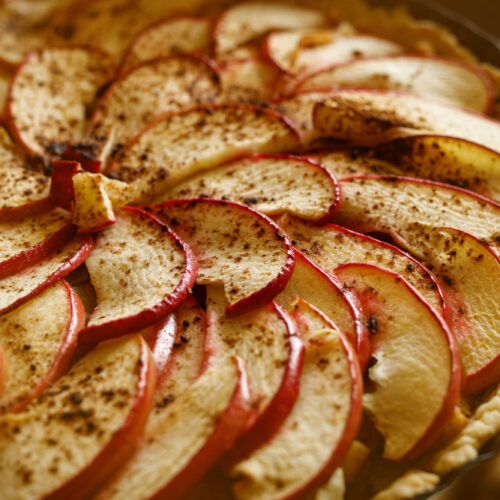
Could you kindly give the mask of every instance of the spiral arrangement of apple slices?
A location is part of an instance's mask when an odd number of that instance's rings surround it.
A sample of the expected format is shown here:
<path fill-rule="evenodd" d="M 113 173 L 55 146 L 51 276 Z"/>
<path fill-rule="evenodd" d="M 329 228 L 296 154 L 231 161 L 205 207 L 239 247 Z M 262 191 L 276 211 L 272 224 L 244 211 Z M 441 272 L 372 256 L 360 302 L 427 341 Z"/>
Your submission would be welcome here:
<path fill-rule="evenodd" d="M 481 445 L 500 432 L 500 314 L 500 124 L 488 115 L 497 96 L 493 76 L 474 63 L 412 51 L 403 45 L 334 21 L 323 10 L 284 3 L 248 1 L 205 15 L 169 15 L 154 2 L 134 0 L 46 0 L 35 9 L 29 1 L 5 3 L 0 10 L 0 97 L 6 101 L 0 124 L 0 490 L 2 499 L 238 499 L 403 499 L 431 491 L 448 472 L 475 458 Z"/>

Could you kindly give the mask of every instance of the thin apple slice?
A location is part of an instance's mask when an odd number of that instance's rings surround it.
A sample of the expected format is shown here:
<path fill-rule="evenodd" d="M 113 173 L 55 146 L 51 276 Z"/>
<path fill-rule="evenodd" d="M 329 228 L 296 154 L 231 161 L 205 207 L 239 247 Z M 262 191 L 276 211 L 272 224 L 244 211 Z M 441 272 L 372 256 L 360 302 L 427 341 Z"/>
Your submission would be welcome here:
<path fill-rule="evenodd" d="M 298 145 L 298 136 L 292 124 L 279 114 L 268 109 L 239 104 L 241 105 L 207 106 L 168 115 L 151 126 L 132 141 L 115 159 L 108 171 L 120 180 L 133 184 L 145 200 L 153 198 L 183 179 L 228 160 L 255 152 L 276 153 L 289 150 Z"/>
<path fill-rule="evenodd" d="M 421 224 L 413 224 L 414 236 L 408 243 L 408 248 L 433 269 L 451 301 L 451 328 L 457 339 L 464 375 L 463 390 L 467 393 L 479 392 L 500 379 L 500 319 L 497 313 L 500 287 L 500 259 L 497 253 L 473 236 L 457 229 L 437 227 Z"/>
<path fill-rule="evenodd" d="M 68 274 L 82 264 L 88 257 L 94 246 L 93 239 L 89 237 L 76 237 L 64 246 L 35 264 L 25 268 L 15 274 L 0 279 L 0 315 L 8 312 L 18 307 L 38 295 L 58 281 L 65 278 Z"/>
<path fill-rule="evenodd" d="M 188 200 L 174 200 L 151 206 L 150 210 L 157 217 L 175 230 L 192 248 L 198 263 L 198 272 L 197 283 L 204 285 L 223 285 L 229 303 L 227 311 L 233 314 L 239 314 L 266 303 L 282 291 L 292 273 L 294 264 L 293 249 L 289 240 L 272 220 L 250 208 L 236 203 L 205 198 Z"/>
<path fill-rule="evenodd" d="M 365 368 L 369 359 L 369 333 L 362 314 L 360 304 L 356 296 L 344 289 L 334 276 L 328 274 L 298 251 L 295 249 L 295 265 L 293 273 L 284 290 L 276 297 L 276 301 L 287 309 L 298 296 L 320 311 L 331 321 L 336 324 L 347 337 L 356 350 L 362 368 Z"/>
<path fill-rule="evenodd" d="M 114 82 L 101 98 L 91 119 L 86 141 L 93 145 L 93 153 L 97 159 L 104 161 L 115 156 L 119 150 L 155 119 L 164 113 L 192 107 L 201 102 L 211 103 L 216 100 L 220 92 L 219 76 L 214 63 L 207 56 L 186 54 L 161 57 L 144 63 Z M 135 106 L 129 106 L 132 101 Z"/>
<path fill-rule="evenodd" d="M 377 145 L 372 151 L 374 164 L 378 159 L 386 160 L 395 165 L 400 169 L 399 175 L 406 175 L 412 177 L 418 177 L 451 184 L 468 189 L 500 202 L 500 153 L 465 139 L 435 135 L 412 135 Z M 376 174 L 393 172 L 373 172 L 358 172 Z"/>
<path fill-rule="evenodd" d="M 306 351 L 300 383 L 300 394 L 294 407 L 278 434 L 271 440 L 233 468 L 232 474 L 239 478 L 233 489 L 237 498 L 243 500 L 264 499 L 303 498 L 305 493 L 326 482 L 340 464 L 357 432 L 361 418 L 363 383 L 357 359 L 352 347 L 335 325 L 330 322 L 318 311 L 299 299 L 292 311 L 306 342 Z"/>
<path fill-rule="evenodd" d="M 369 264 L 348 264 L 335 269 L 335 275 L 356 294 L 374 324 L 372 339 L 372 355 L 376 361 L 367 373 L 374 386 L 373 391 L 364 394 L 363 403 L 374 419 L 376 427 L 385 438 L 384 457 L 393 460 L 409 459 L 418 455 L 430 446 L 453 413 L 460 391 L 461 369 L 455 338 L 445 323 L 426 302 L 424 298 L 399 275 Z"/>
<path fill-rule="evenodd" d="M 249 1 L 240 3 L 229 8 L 221 14 L 214 27 L 213 33 L 216 57 L 219 57 L 270 31 L 286 29 L 315 28 L 327 25 L 328 21 L 327 15 L 319 10 L 275 2 Z"/>
<path fill-rule="evenodd" d="M 99 233 L 94 250 L 85 263 L 97 296 L 97 305 L 90 317 L 86 327 L 80 333 L 80 342 L 93 342 L 139 330 L 152 324 L 165 316 L 185 300 L 189 289 L 193 286 L 196 276 L 196 263 L 191 249 L 161 222 L 138 209 L 129 207 L 120 209 L 115 223 Z"/>
<path fill-rule="evenodd" d="M 232 463 L 243 458 L 272 437 L 278 430 L 292 409 L 298 396 L 303 353 L 303 343 L 297 335 L 295 324 L 276 303 L 272 302 L 237 317 L 228 317 L 225 311 L 227 301 L 221 287 L 207 287 L 207 307 L 208 333 L 214 358 L 240 356 L 246 363 L 252 399 L 253 416 L 245 426 L 245 431 L 235 444 L 226 461 Z"/>
<path fill-rule="evenodd" d="M 179 500 L 184 497 L 232 445 L 242 430 L 251 412 L 249 389 L 243 362 L 237 358 L 225 358 L 211 367 L 190 386 L 170 403 L 154 410 L 152 423 L 148 424 L 151 438 L 146 441 L 135 456 L 112 482 L 108 484 L 97 498 L 103 500 L 121 499 L 138 500 L 160 498 Z"/>
<path fill-rule="evenodd" d="M 500 123 L 485 116 L 408 94 L 385 91 L 345 89 L 337 91 L 327 99 L 317 104 L 314 110 L 314 122 L 317 133 L 361 145 L 371 145 L 398 137 L 421 133 L 430 133 L 466 139 L 500 152 Z"/>
<path fill-rule="evenodd" d="M 0 316 L 0 343 L 4 348 L 8 366 L 8 377 L 5 390 L 0 397 L 0 413 L 22 411 L 30 401 L 43 392 L 47 386 L 65 373 L 71 364 L 76 348 L 78 332 L 85 324 L 85 313 L 83 305 L 77 295 L 65 281 L 61 281 L 21 307 L 7 314 Z"/>
<path fill-rule="evenodd" d="M 60 248 L 70 241 L 75 234 L 75 229 L 70 220 L 68 212 L 57 207 L 37 215 L 13 220 L 0 221 L 0 279 L 13 274 L 35 264 Z"/>
<path fill-rule="evenodd" d="M 221 72 L 221 77 L 224 91 L 228 102 L 245 102 L 254 104 L 265 103 L 271 99 L 273 92 L 274 84 L 279 74 L 279 70 L 272 64 L 268 61 L 258 57 L 259 58 L 245 59 L 241 60 L 237 59 L 227 61 L 222 67 Z"/>
<path fill-rule="evenodd" d="M 124 463 L 137 447 L 151 407 L 155 381 L 155 366 L 149 349 L 140 334 L 102 343 L 78 362 L 71 371 L 29 405 L 23 413 L 0 416 L 0 481 L 4 500 L 27 498 L 73 498 L 82 500 L 89 497 Z M 38 440 L 33 436 L 44 436 Z"/>
<path fill-rule="evenodd" d="M 13 79 L 9 93 L 8 108 L 8 117 L 11 129 L 17 140 L 33 155 L 54 158 L 60 157 L 64 151 L 67 142 L 78 142 L 83 138 L 87 125 L 87 110 L 95 98 L 97 92 L 112 76 L 113 66 L 108 55 L 100 50 L 81 47 L 60 47 L 43 49 L 28 56 L 18 69 Z M 43 101 L 43 110 L 38 109 Z"/>
<path fill-rule="evenodd" d="M 25 209 L 28 204 L 33 204 L 34 209 L 34 213 L 44 210 L 43 204 L 47 205 L 47 199 L 49 192 L 49 180 L 47 176 L 29 167 L 26 162 L 27 158 L 25 152 L 19 147 L 13 143 L 5 129 L 0 126 L 0 214 L 4 214 L 9 211 L 14 212 L 18 209 Z"/>
<path fill-rule="evenodd" d="M 184 198 L 205 197 L 217 199 L 230 200 L 248 205 L 267 215 L 275 215 L 283 213 L 290 213 L 306 220 L 311 220 L 317 223 L 326 222 L 332 218 L 340 203 L 340 192 L 335 178 L 320 165 L 303 158 L 287 155 L 271 155 L 258 154 L 242 158 L 198 174 L 185 181 L 180 183 L 160 197 L 160 201 Z"/>
<path fill-rule="evenodd" d="M 123 58 L 120 67 L 120 74 L 125 74 L 135 67 L 146 61 L 178 52 L 206 51 L 210 45 L 210 38 L 211 22 L 208 17 L 178 16 L 161 20 L 149 26 L 135 37 Z"/>
<path fill-rule="evenodd" d="M 445 299 L 445 295 L 436 278 L 420 262 L 396 247 L 362 234 L 354 232 L 342 227 L 330 224 L 320 227 L 314 227 L 296 218 L 288 216 L 282 216 L 278 221 L 280 226 L 289 236 L 294 246 L 298 250 L 328 273 L 333 275 L 333 270 L 338 266 L 352 262 L 370 263 L 400 274 L 413 286 L 437 312 L 445 317 L 448 313 L 448 305 Z M 368 329 L 372 328 L 368 318 L 366 318 Z"/>
<path fill-rule="evenodd" d="M 401 177 L 375 176 L 360 176 L 341 180 L 343 199 L 341 208 L 335 217 L 336 222 L 362 232 L 377 231 L 397 234 L 400 240 L 405 238 L 405 234 L 410 231 L 409 224 L 419 222 L 435 227 L 450 227 L 468 232 L 493 246 L 500 247 L 500 204 L 469 191 L 456 187 L 426 180 Z"/>
<path fill-rule="evenodd" d="M 347 35 L 335 29 L 315 30 L 275 31 L 267 36 L 264 48 L 268 56 L 279 69 L 290 74 L 302 77 L 306 74 L 314 73 L 327 67 L 344 63 L 361 58 L 389 56 L 393 56 L 404 52 L 403 47 L 393 42 L 378 37 L 362 34 Z"/>
<path fill-rule="evenodd" d="M 461 107 L 477 112 L 488 113 L 494 101 L 495 91 L 493 82 L 490 76 L 478 66 L 460 61 L 436 58 L 403 55 L 405 56 L 379 57 L 362 59 L 331 67 L 308 77 L 299 84 L 298 88 L 308 89 L 331 87 L 339 87 L 403 91 L 421 97 L 434 99 L 445 104 Z"/>

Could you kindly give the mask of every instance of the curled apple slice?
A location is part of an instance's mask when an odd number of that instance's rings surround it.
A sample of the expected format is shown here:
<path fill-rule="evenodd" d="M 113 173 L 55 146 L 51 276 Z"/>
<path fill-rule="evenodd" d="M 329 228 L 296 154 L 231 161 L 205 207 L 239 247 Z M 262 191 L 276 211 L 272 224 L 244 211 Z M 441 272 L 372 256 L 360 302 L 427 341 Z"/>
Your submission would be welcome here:
<path fill-rule="evenodd" d="M 43 392 L 48 385 L 64 374 L 71 364 L 76 347 L 78 332 L 85 324 L 85 312 L 82 303 L 76 294 L 66 282 L 60 281 L 40 295 L 16 310 L 0 317 L 0 345 L 4 346 L 8 367 L 8 378 L 4 393 L 0 397 L 0 412 L 15 412 L 23 410 L 29 402 Z"/>
<path fill-rule="evenodd" d="M 328 21 L 327 15 L 319 10 L 275 2 L 249 1 L 240 3 L 229 8 L 221 14 L 214 27 L 213 35 L 215 47 L 215 54 L 219 57 L 272 30 L 289 29 L 314 28 L 325 26 Z"/>
<path fill-rule="evenodd" d="M 444 322 L 416 291 L 399 275 L 369 264 L 348 264 L 335 269 L 335 273 L 359 298 L 372 323 L 372 355 L 376 362 L 368 371 L 369 378 L 374 384 L 374 389 L 363 396 L 363 404 L 372 415 L 377 428 L 385 438 L 384 457 L 393 460 L 409 459 L 418 455 L 431 445 L 442 427 L 452 415 L 459 396 L 461 375 L 460 360 L 454 336 Z"/>
<path fill-rule="evenodd" d="M 243 458 L 268 440 L 276 433 L 294 405 L 298 395 L 303 353 L 303 343 L 297 335 L 295 324 L 281 308 L 273 302 L 236 317 L 228 317 L 225 313 L 227 302 L 221 287 L 207 287 L 207 302 L 208 336 L 215 359 L 221 357 L 240 356 L 246 363 L 249 383 L 251 388 L 253 415 L 245 427 L 245 431 L 235 444 L 226 461 L 232 463 Z"/>
<path fill-rule="evenodd" d="M 464 375 L 463 390 L 468 393 L 477 392 L 496 382 L 500 377 L 500 319 L 497 313 L 498 295 L 500 291 L 500 259 L 498 254 L 478 239 L 460 230 L 448 228 L 438 228 L 418 223 L 412 225 L 414 229 L 414 236 L 408 243 L 408 249 L 414 253 L 434 270 L 451 302 L 451 328 L 457 339 Z"/>
<path fill-rule="evenodd" d="M 255 152 L 275 153 L 287 150 L 298 144 L 298 137 L 294 127 L 281 115 L 268 109 L 241 105 L 206 106 L 171 114 L 159 120 L 133 140 L 116 158 L 109 168 L 109 172 L 120 180 L 134 184 L 144 199 L 154 198 L 178 182 L 202 170 L 207 169 L 228 160 Z"/>
<path fill-rule="evenodd" d="M 380 57 L 361 59 L 323 70 L 305 79 L 298 87 L 303 89 L 312 88 L 338 87 L 365 88 L 402 91 L 425 98 L 431 98 L 443 103 L 465 108 L 474 111 L 487 113 L 491 107 L 495 94 L 495 90 L 491 77 L 481 68 L 472 64 L 439 58 L 407 56 Z"/>
<path fill-rule="evenodd" d="M 198 272 L 197 283 L 207 285 L 223 285 L 229 304 L 226 310 L 233 314 L 238 314 L 266 303 L 283 290 L 293 270 L 294 262 L 293 249 L 289 240 L 272 220 L 248 207 L 231 202 L 202 198 L 189 200 L 177 200 L 169 201 L 150 207 L 151 212 L 157 217 L 175 230 L 192 248 L 198 263 Z"/>
<path fill-rule="evenodd" d="M 150 423 L 151 438 L 145 442 L 133 459 L 101 493 L 97 498 L 103 500 L 121 499 L 140 500 L 147 498 L 167 498 L 171 500 L 181 500 L 231 446 L 242 430 L 250 414 L 249 388 L 243 362 L 238 358 L 225 358 L 211 367 L 177 397 L 160 408 L 156 407 L 153 419 L 154 429 Z"/>
<path fill-rule="evenodd" d="M 276 301 L 286 308 L 298 297 L 304 300 L 317 309 L 340 328 L 355 348 L 357 352 L 361 367 L 365 368 L 369 358 L 369 333 L 362 315 L 361 306 L 356 296 L 344 289 L 334 276 L 328 274 L 298 251 L 295 249 L 295 265 L 293 273 L 284 290 L 276 297 Z"/>
<path fill-rule="evenodd" d="M 466 190 L 452 186 L 421 179 L 415 179 L 403 177 L 373 176 L 360 176 L 341 180 L 343 202 L 335 217 L 336 221 L 360 231 L 380 231 L 397 234 L 400 239 L 404 239 L 407 232 L 411 231 L 409 224 L 419 222 L 435 227 L 450 227 L 468 232 L 493 246 L 500 246 L 500 204 Z"/>
<path fill-rule="evenodd" d="M 100 233 L 93 251 L 86 261 L 86 265 L 97 296 L 97 304 L 80 336 L 81 342 L 92 342 L 138 330 L 154 323 L 172 311 L 185 300 L 189 289 L 193 286 L 196 276 L 196 262 L 190 248 L 162 223 L 138 209 L 124 208 L 117 213 L 117 221 Z"/>
<path fill-rule="evenodd" d="M 371 145 L 394 138 L 424 132 L 466 139 L 500 152 L 500 125 L 497 121 L 478 114 L 408 94 L 385 91 L 345 89 L 337 91 L 323 102 L 318 103 L 314 110 L 314 122 L 317 133 L 361 145 Z"/>
<path fill-rule="evenodd" d="M 327 481 L 333 472 L 340 464 L 358 430 L 362 408 L 361 401 L 363 386 L 361 374 L 357 359 L 352 347 L 339 330 L 320 313 L 303 301 L 299 300 L 292 311 L 304 337 L 306 345 L 304 363 L 300 383 L 300 393 L 294 408 L 275 437 L 233 468 L 232 474 L 238 478 L 234 491 L 237 498 L 243 500 L 256 499 L 303 498 L 305 493 Z"/>
<path fill-rule="evenodd" d="M 39 294 L 58 281 L 65 278 L 70 272 L 82 264 L 87 258 L 92 250 L 94 245 L 92 237 L 75 237 L 71 241 L 40 261 L 9 276 L 0 279 L 0 315 L 16 308 Z"/>
<path fill-rule="evenodd" d="M 276 215 L 286 212 L 317 223 L 330 220 L 340 204 L 340 192 L 335 178 L 320 165 L 303 158 L 286 155 L 266 155 L 260 154 L 231 161 L 231 162 L 203 172 L 177 185 L 160 198 L 164 201 L 183 198 L 206 197 L 234 201 L 248 205 L 267 215 Z"/>
<path fill-rule="evenodd" d="M 448 313 L 448 305 L 445 301 L 445 296 L 436 278 L 418 261 L 396 247 L 362 234 L 351 231 L 343 227 L 330 224 L 320 227 L 313 227 L 296 218 L 288 216 L 282 216 L 278 221 L 283 230 L 287 233 L 295 247 L 299 251 L 329 274 L 333 274 L 333 270 L 340 265 L 352 262 L 362 262 L 376 265 L 397 273 L 404 277 L 426 300 L 438 313 L 444 316 Z M 370 330 L 370 324 L 367 317 L 365 319 Z"/>
<path fill-rule="evenodd" d="M 60 47 L 43 49 L 28 56 L 18 69 L 12 81 L 9 93 L 8 110 L 8 117 L 11 129 L 16 138 L 31 154 L 54 158 L 60 157 L 64 152 L 67 142 L 75 142 L 82 139 L 87 125 L 87 110 L 95 98 L 97 92 L 112 76 L 113 66 L 110 57 L 100 50 L 80 47 Z M 43 110 L 38 112 L 41 103 L 44 103 Z"/>
<path fill-rule="evenodd" d="M 112 158 L 134 137 L 156 118 L 164 113 L 194 106 L 201 102 L 214 102 L 220 93 L 219 76 L 214 64 L 208 57 L 197 55 L 172 55 L 145 62 L 114 82 L 107 90 L 100 100 L 92 117 L 87 136 L 87 142 L 92 145 L 95 157 L 102 161 Z M 130 106 L 129 102 L 134 102 L 135 106 Z"/>
<path fill-rule="evenodd" d="M 30 404 L 22 414 L 0 416 L 0 433 L 2 437 L 0 447 L 0 483 L 2 487 L 2 495 L 6 500 L 24 498 L 89 498 L 102 483 L 122 465 L 137 447 L 151 407 L 155 381 L 154 361 L 148 348 L 140 334 L 103 343 L 79 361 L 72 370 Z M 33 439 L 41 435 L 44 439 Z"/>
<path fill-rule="evenodd" d="M 210 42 L 210 35 L 211 23 L 209 18 L 188 16 L 178 16 L 158 21 L 150 25 L 134 39 L 124 56 L 120 68 L 120 73 L 124 74 L 143 62 L 180 51 L 184 52 L 201 51 L 208 49 Z"/>
<path fill-rule="evenodd" d="M 33 265 L 63 247 L 75 234 L 75 229 L 70 220 L 67 212 L 58 208 L 54 208 L 38 215 L 0 222 L 0 278 L 6 277 Z"/>
<path fill-rule="evenodd" d="M 301 77 L 306 74 L 310 74 L 330 66 L 344 63 L 360 58 L 390 56 L 402 53 L 404 49 L 396 43 L 377 37 L 363 34 L 347 35 L 335 29 L 316 30 L 276 31 L 267 36 L 264 48 L 269 57 L 278 68 L 285 72 Z"/>

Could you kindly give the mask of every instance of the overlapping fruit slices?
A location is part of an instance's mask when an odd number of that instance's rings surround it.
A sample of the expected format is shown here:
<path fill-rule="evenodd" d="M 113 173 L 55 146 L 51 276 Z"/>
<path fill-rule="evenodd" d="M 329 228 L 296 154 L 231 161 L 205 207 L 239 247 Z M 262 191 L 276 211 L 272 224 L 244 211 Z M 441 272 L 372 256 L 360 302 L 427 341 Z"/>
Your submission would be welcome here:
<path fill-rule="evenodd" d="M 323 10 L 280 3 L 243 2 L 213 16 L 168 16 L 156 2 L 113 0 L 86 2 L 44 2 L 35 10 L 9 4 L 0 10 L 0 59 L 18 68 L 0 77 L 9 87 L 0 135 L 0 488 L 5 499 L 44 498 L 233 498 L 240 499 L 409 498 L 432 490 L 446 474 L 474 458 L 485 441 L 499 433 L 500 325 L 497 309 L 500 282 L 500 124 L 487 116 L 496 95 L 493 77 L 478 65 L 414 52 L 403 45 L 335 22 Z"/>

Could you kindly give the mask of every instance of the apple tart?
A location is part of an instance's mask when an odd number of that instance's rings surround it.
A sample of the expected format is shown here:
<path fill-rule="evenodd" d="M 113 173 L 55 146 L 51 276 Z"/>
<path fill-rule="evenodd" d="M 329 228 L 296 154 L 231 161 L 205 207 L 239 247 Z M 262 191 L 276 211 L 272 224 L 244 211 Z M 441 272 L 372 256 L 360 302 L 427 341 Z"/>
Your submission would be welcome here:
<path fill-rule="evenodd" d="M 2 499 L 87 499 L 400 500 L 430 495 L 499 439 L 500 419 L 500 125 L 494 114 L 500 88 L 500 71 L 460 45 L 444 27 L 414 19 L 405 12 L 372 8 L 357 0 L 326 2 L 157 2 L 153 0 L 24 0 L 0 5 L 0 486 Z"/>

